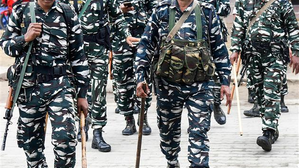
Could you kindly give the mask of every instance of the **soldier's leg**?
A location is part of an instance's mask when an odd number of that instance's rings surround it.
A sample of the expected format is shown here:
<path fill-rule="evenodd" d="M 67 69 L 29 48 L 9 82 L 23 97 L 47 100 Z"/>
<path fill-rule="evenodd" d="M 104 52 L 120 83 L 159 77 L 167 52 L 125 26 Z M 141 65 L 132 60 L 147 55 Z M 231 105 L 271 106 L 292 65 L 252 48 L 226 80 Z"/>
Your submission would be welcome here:
<path fill-rule="evenodd" d="M 160 142 L 160 147 L 162 152 L 165 156 L 167 160 L 168 167 L 175 167 L 175 168 L 179 167 L 178 154 L 181 150 L 180 146 L 181 128 L 181 116 L 183 109 L 184 99 L 178 95 L 180 92 L 175 89 L 173 89 L 168 86 L 165 86 L 160 83 L 159 85 L 159 89 L 157 89 L 157 121 L 161 139 Z"/>
<path fill-rule="evenodd" d="M 152 97 L 152 83 L 148 83 L 148 87 L 150 88 L 150 94 L 149 92 L 147 99 L 146 97 L 145 106 L 145 112 L 144 119 L 143 128 L 142 132 L 143 130 L 143 135 L 150 135 L 151 133 L 151 128 L 148 123 L 148 110 L 151 105 Z M 137 102 L 138 110 L 139 108 L 139 113 L 140 115 L 141 104 L 141 100 L 140 98 L 136 98 Z M 138 122 L 137 122 L 139 126 L 139 115 L 138 116 Z"/>
<path fill-rule="evenodd" d="M 90 71 L 91 87 L 91 96 L 89 104 L 89 113 L 91 114 L 93 133 L 93 137 L 91 146 L 93 149 L 97 149 L 102 152 L 107 152 L 111 151 L 111 147 L 103 138 L 102 131 L 103 133 L 103 128 L 107 123 L 107 117 L 106 113 L 107 109 L 106 104 L 106 90 L 108 75 L 108 51 L 101 46 L 94 46 L 89 48 L 90 50 L 88 57 Z"/>
<path fill-rule="evenodd" d="M 45 134 L 44 130 L 45 124 L 45 118 L 46 112 L 45 108 L 45 103 L 42 99 L 41 101 L 39 96 L 32 96 L 30 100 L 25 102 L 21 102 L 18 104 L 19 110 L 18 128 L 17 133 L 18 146 L 24 150 L 26 156 L 27 162 L 27 168 L 34 168 L 41 167 L 45 168 L 48 167 L 46 161 L 44 153 L 44 147 L 45 149 L 44 142 Z M 26 89 L 26 97 L 29 98 L 29 95 L 33 95 L 33 91 L 31 87 L 31 89 Z M 25 95 L 21 93 L 20 98 Z M 23 119 L 26 118 L 26 120 Z"/>
<path fill-rule="evenodd" d="M 258 137 L 257 144 L 262 147 L 266 151 L 271 151 L 272 145 L 278 137 L 278 122 L 280 115 L 281 90 L 283 63 L 280 59 L 273 59 L 275 60 L 271 59 L 264 62 L 269 62 L 269 64 L 263 68 L 265 68 L 264 73 L 263 86 L 262 93 L 258 93 L 261 98 L 261 102 L 262 104 L 261 108 L 262 124 L 263 136 Z"/>
<path fill-rule="evenodd" d="M 226 123 L 226 118 L 225 114 L 220 106 L 221 105 L 220 94 L 221 84 L 217 81 L 215 81 L 215 85 L 213 89 L 214 103 L 214 105 L 213 109 L 215 121 L 219 124 L 222 125 Z"/>
<path fill-rule="evenodd" d="M 251 74 L 256 70 L 250 69 L 251 65 L 248 65 L 248 70 L 246 71 L 247 75 L 247 80 L 248 96 L 248 102 L 252 101 L 254 103 L 252 108 L 248 110 L 244 110 L 244 115 L 250 117 L 260 117 L 260 105 L 258 103 L 257 97 L 255 97 L 255 92 L 258 92 L 254 89 L 253 88 L 254 85 L 251 80 L 253 80 L 251 76 L 249 75 Z"/>
<path fill-rule="evenodd" d="M 53 91 L 52 95 L 49 95 L 52 99 L 48 105 L 47 109 L 51 123 L 52 127 L 52 141 L 51 141 L 54 146 L 54 150 L 55 158 L 54 167 L 67 167 L 71 168 L 75 167 L 76 159 L 76 147 L 77 143 L 76 138 L 75 113 L 73 106 L 73 102 L 74 90 L 71 85 L 67 78 L 65 80 L 66 82 L 61 83 L 58 79 L 56 83 L 53 83 L 53 86 L 57 87 L 57 89 L 52 89 Z M 59 86 L 63 88 L 58 92 L 53 92 L 59 90 Z M 49 92 L 44 92 L 47 93 Z"/>
<path fill-rule="evenodd" d="M 134 105 L 134 96 L 136 85 L 134 77 L 133 63 L 135 57 L 133 51 L 126 45 L 124 45 L 124 49 L 123 51 L 115 52 L 114 55 L 114 71 L 115 69 L 114 77 L 118 90 L 118 106 L 120 113 L 121 114 L 125 116 L 126 124 L 125 128 L 122 132 L 123 135 L 131 135 L 135 133 L 136 131 L 135 120 L 133 115 Z"/>
<path fill-rule="evenodd" d="M 188 116 L 190 129 L 189 138 L 188 155 L 188 159 L 191 165 L 190 167 L 209 167 L 209 144 L 208 146 L 209 140 L 207 134 L 210 129 L 210 121 L 212 109 L 213 95 L 211 90 L 203 90 L 191 95 L 187 100 L 185 105 L 188 110 Z"/>

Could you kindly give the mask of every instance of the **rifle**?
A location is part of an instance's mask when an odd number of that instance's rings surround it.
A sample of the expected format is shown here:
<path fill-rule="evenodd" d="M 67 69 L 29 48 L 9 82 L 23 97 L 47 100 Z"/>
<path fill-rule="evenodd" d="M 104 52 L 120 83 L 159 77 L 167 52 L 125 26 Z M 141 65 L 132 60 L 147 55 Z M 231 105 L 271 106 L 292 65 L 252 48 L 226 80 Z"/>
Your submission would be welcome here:
<path fill-rule="evenodd" d="M 13 102 L 12 94 L 13 90 L 11 86 L 9 89 L 8 97 L 6 103 L 5 110 L 6 108 L 5 116 L 2 118 L 7 119 L 7 123 L 6 124 L 4 136 L 2 146 L 2 151 L 6 150 L 5 149 L 6 140 L 8 133 L 8 126 L 12 124 L 10 121 L 12 117 L 12 112 L 13 112 L 12 108 Z"/>
<path fill-rule="evenodd" d="M 14 91 L 14 96 L 12 96 L 12 88 L 10 88 L 8 101 L 7 108 L 4 119 L 7 119 L 7 122 L 2 145 L 2 149 L 4 152 L 5 148 L 6 140 L 8 132 L 8 127 L 11 123 L 10 121 L 13 115 L 13 110 L 16 104 L 17 100 L 19 96 L 20 91 L 22 87 L 23 80 L 25 75 L 26 67 L 27 69 L 28 62 L 31 52 L 33 44 L 33 41 L 31 41 L 29 45 L 29 48 L 25 57 L 24 63 L 21 71 L 20 75 L 15 92 Z M 30 8 L 31 19 L 31 23 L 36 23 L 36 20 L 34 8 L 34 2 L 29 2 Z M 11 106 L 10 104 L 11 102 Z"/>

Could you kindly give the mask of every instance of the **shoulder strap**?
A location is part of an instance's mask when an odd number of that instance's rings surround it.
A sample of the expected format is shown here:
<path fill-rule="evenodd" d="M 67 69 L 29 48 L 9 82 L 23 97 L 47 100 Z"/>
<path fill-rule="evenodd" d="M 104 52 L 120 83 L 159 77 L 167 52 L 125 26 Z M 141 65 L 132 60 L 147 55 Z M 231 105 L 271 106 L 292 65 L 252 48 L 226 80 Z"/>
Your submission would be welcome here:
<path fill-rule="evenodd" d="M 193 4 L 190 10 L 184 13 L 177 22 L 176 24 L 171 30 L 166 38 L 166 42 L 169 42 L 181 27 L 182 25 L 194 9 L 197 5 L 198 4 L 197 0 L 193 0 Z M 175 9 L 170 9 L 170 14 L 174 16 L 171 16 L 170 20 L 174 19 L 175 18 L 174 13 L 175 15 L 175 12 L 171 12 L 172 10 L 174 11 Z"/>
<path fill-rule="evenodd" d="M 245 36 L 247 35 L 250 29 L 260 15 L 276 0 L 271 0 L 269 1 L 262 7 L 254 18 L 252 18 L 252 20 L 250 22 L 248 28 L 247 26 L 247 30 Z"/>
<path fill-rule="evenodd" d="M 72 16 L 70 15 L 73 10 L 71 8 L 68 4 L 62 3 L 59 2 L 59 4 L 61 7 L 63 11 L 63 16 L 66 22 L 67 28 L 67 39 L 68 43 L 70 40 L 69 40 L 71 32 L 71 27 L 72 29 L 71 22 Z M 70 58 L 70 51 L 68 46 L 67 55 L 68 61 Z"/>
<path fill-rule="evenodd" d="M 90 4 L 91 0 L 87 0 L 83 7 L 82 8 L 78 16 L 79 20 L 80 19 L 87 8 L 88 5 Z"/>

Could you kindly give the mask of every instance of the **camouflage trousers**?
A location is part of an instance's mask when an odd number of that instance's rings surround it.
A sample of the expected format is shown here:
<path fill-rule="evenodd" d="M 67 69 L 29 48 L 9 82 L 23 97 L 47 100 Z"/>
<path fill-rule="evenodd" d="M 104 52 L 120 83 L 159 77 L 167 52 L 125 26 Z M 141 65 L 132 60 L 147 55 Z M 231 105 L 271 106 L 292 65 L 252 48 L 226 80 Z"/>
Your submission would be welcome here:
<path fill-rule="evenodd" d="M 115 83 L 114 82 L 115 94 L 113 94 L 117 97 L 115 99 L 118 107 L 120 111 L 120 114 L 127 116 L 133 115 L 134 105 L 137 105 L 139 108 L 141 104 L 140 99 L 136 97 L 135 90 L 136 92 L 136 82 L 134 72 L 134 63 L 136 51 L 136 48 L 132 47 L 129 47 L 127 43 L 123 41 L 121 42 L 122 47 L 119 47 L 123 50 L 119 51 L 114 50 L 113 55 L 113 79 Z M 152 98 L 152 94 L 151 92 L 146 100 L 145 107 L 145 112 L 147 112 L 147 109 L 150 107 Z M 150 89 L 152 87 L 152 83 L 148 83 Z M 116 45 L 112 46 L 116 49 Z"/>
<path fill-rule="evenodd" d="M 106 89 L 108 77 L 108 51 L 104 47 L 97 44 L 98 43 L 94 43 L 90 42 L 92 43 L 85 44 L 85 48 L 84 48 L 88 59 L 88 63 L 89 65 L 91 85 L 88 91 L 87 98 L 88 98 L 89 108 L 89 115 L 91 116 L 92 128 L 96 129 L 104 127 L 107 123 L 107 117 L 106 110 L 107 112 L 106 101 Z"/>
<path fill-rule="evenodd" d="M 250 78 L 248 85 L 249 88 L 253 89 L 254 93 L 255 93 L 257 102 L 261 106 L 260 111 L 262 118 L 262 129 L 264 130 L 268 129 L 277 130 L 278 125 L 278 121 L 280 117 L 281 105 L 280 106 L 282 88 L 284 79 L 286 80 L 285 76 L 286 70 L 283 60 L 279 54 L 275 55 L 270 53 L 271 54 L 262 54 L 255 52 L 253 57 L 249 60 L 248 73 L 248 78 Z"/>
<path fill-rule="evenodd" d="M 77 141 L 76 140 L 76 132 L 73 103 L 74 89 L 71 85 L 69 79 L 65 77 L 60 77 L 59 79 L 55 79 L 48 82 L 40 84 L 22 91 L 20 95 L 18 106 L 19 110 L 18 129 L 17 134 L 18 146 L 24 149 L 26 155 L 28 168 L 44 168 L 48 167 L 44 153 L 45 145 L 44 147 L 45 135 L 45 119 L 47 112 L 52 126 L 52 139 L 51 141 L 54 147 L 55 162 L 53 167 L 63 167 L 72 168 L 75 166 L 76 160 L 75 154 Z"/>
<path fill-rule="evenodd" d="M 184 105 L 188 112 L 189 127 L 190 129 L 189 136 L 188 155 L 188 159 L 192 167 L 209 167 L 209 141 L 207 133 L 210 129 L 210 121 L 213 103 L 213 95 L 211 89 L 202 89 L 202 84 L 196 83 L 192 85 L 181 85 L 167 82 L 162 79 L 157 80 L 158 81 L 157 96 L 157 121 L 161 139 L 160 145 L 162 153 L 164 154 L 170 167 L 178 163 L 178 154 L 180 151 L 181 125 L 181 117 Z"/>

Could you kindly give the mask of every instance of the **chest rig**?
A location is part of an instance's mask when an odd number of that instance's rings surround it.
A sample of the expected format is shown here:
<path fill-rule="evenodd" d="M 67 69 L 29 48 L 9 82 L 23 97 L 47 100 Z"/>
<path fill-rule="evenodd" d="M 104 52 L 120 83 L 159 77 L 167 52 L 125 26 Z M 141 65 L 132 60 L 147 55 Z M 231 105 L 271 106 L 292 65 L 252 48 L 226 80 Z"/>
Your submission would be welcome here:
<path fill-rule="evenodd" d="M 198 4 L 195 8 L 197 35 L 197 40 L 193 42 L 186 40 L 171 39 L 167 38 L 162 41 L 160 48 L 160 53 L 158 63 L 157 61 L 156 75 L 168 81 L 178 83 L 184 83 L 190 85 L 195 82 L 203 82 L 208 80 L 214 75 L 215 71 L 215 65 L 212 60 L 210 49 L 208 42 L 202 39 L 202 29 L 201 10 Z M 170 8 L 169 21 L 169 32 L 174 27 L 175 19 L 175 9 Z"/>

